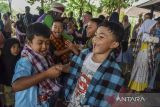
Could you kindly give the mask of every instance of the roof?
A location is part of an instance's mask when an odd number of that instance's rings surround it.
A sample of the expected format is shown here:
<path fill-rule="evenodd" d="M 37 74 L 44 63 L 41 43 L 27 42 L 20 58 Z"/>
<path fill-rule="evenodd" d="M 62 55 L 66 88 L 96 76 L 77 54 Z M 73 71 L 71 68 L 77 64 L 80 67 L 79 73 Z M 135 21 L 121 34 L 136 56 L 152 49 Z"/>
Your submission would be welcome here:
<path fill-rule="evenodd" d="M 155 11 L 160 11 L 160 0 L 151 0 L 147 1 L 136 6 L 142 8 L 150 9 L 154 8 Z"/>
<path fill-rule="evenodd" d="M 131 16 L 139 16 L 140 14 L 144 14 L 150 12 L 150 9 L 141 8 L 134 6 L 132 7 L 128 7 L 130 8 L 125 9 L 125 11 L 124 11 L 126 15 Z M 160 16 L 160 12 L 154 12 L 154 14 L 156 17 Z"/>

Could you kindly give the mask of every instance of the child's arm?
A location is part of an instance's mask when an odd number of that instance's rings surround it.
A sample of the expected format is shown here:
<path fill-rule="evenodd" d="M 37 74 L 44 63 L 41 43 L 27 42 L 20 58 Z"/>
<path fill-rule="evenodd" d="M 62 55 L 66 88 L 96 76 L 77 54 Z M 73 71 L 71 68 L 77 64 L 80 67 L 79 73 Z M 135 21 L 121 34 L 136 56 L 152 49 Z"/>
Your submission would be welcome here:
<path fill-rule="evenodd" d="M 35 85 L 36 85 L 40 82 L 48 78 L 54 78 L 58 77 L 61 73 L 62 67 L 61 65 L 56 65 L 52 67 L 48 69 L 48 70 L 41 73 L 38 73 L 34 75 L 30 76 L 22 77 L 14 81 L 12 85 L 12 89 L 14 92 L 23 90 Z"/>
<path fill-rule="evenodd" d="M 67 49 L 56 51 L 53 53 L 57 56 L 60 56 L 70 51 L 70 49 L 68 47 Z"/>
<path fill-rule="evenodd" d="M 74 54 L 79 55 L 80 51 L 77 45 L 76 45 L 69 41 L 66 41 L 65 43 L 66 45 Z"/>
<path fill-rule="evenodd" d="M 69 73 L 70 65 L 70 63 L 63 65 L 63 68 L 62 72 L 67 73 Z"/>

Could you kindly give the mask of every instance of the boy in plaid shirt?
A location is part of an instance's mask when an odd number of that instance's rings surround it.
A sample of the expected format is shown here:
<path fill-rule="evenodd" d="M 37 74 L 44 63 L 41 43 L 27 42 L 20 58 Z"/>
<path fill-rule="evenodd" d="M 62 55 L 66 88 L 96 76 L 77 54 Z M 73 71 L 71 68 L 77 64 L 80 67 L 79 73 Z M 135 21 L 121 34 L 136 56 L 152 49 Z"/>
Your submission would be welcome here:
<path fill-rule="evenodd" d="M 98 28 L 96 35 L 93 39 L 93 49 L 86 49 L 81 52 L 79 56 L 75 56 L 72 58 L 71 67 L 69 71 L 70 75 L 69 80 L 68 78 L 67 86 L 65 90 L 65 97 L 68 102 L 69 100 L 69 104 L 68 107 L 82 107 L 86 106 L 93 107 L 110 107 L 111 105 L 109 99 L 112 95 L 115 99 L 120 90 L 124 82 L 124 79 L 123 79 L 121 70 L 119 66 L 116 62 L 114 54 L 114 49 L 118 47 L 121 41 L 122 37 L 124 33 L 124 29 L 122 27 L 115 23 L 111 22 L 103 22 Z"/>
<path fill-rule="evenodd" d="M 69 63 L 69 57 L 71 53 L 72 52 L 76 54 L 77 52 L 78 54 L 78 49 L 72 47 L 75 47 L 75 45 L 71 44 L 68 45 L 68 47 L 65 47 L 65 43 L 67 43 L 67 40 L 64 39 L 62 34 L 63 34 L 64 29 L 63 28 L 63 24 L 61 20 L 55 20 L 52 27 L 52 31 L 51 38 L 50 36 L 52 46 L 55 48 L 54 54 L 59 57 L 61 63 L 65 64 Z M 53 50 L 54 49 L 50 50 L 53 51 Z"/>

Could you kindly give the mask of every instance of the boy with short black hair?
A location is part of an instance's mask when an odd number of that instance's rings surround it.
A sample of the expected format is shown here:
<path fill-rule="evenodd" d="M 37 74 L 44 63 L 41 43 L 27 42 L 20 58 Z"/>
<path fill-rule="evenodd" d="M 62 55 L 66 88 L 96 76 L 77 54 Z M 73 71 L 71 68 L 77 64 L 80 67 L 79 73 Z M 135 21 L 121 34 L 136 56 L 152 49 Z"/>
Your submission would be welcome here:
<path fill-rule="evenodd" d="M 63 33 L 64 34 L 63 24 L 61 20 L 56 19 L 53 23 L 51 36 L 50 38 L 52 46 L 55 47 L 54 54 L 58 57 L 59 57 L 61 63 L 65 64 L 69 63 L 69 57 L 71 53 L 71 52 L 76 53 L 77 53 L 77 50 L 72 47 L 73 45 L 71 44 L 67 47 L 65 47 L 65 42 L 66 42 L 68 38 L 67 39 L 67 36 L 65 40 Z M 50 50 L 53 51 L 53 50 L 54 49 Z"/>
<path fill-rule="evenodd" d="M 86 44 L 82 47 L 80 47 L 84 49 L 87 48 L 92 48 L 93 47 L 92 42 L 93 37 L 94 37 L 100 23 L 103 23 L 101 22 L 103 21 L 98 18 L 93 18 L 88 22 L 86 30 L 87 36 L 86 34 L 87 38 L 89 38 L 86 42 Z M 68 46 L 69 45 L 73 45 L 70 41 L 70 44 L 68 41 L 66 45 Z M 78 50 L 78 48 L 75 46 L 72 48 L 77 48 L 77 49 L 74 50 Z"/>
<path fill-rule="evenodd" d="M 123 79 L 121 70 L 118 64 L 116 63 L 114 53 L 114 49 L 118 47 L 121 41 L 122 37 L 124 33 L 124 29 L 119 25 L 113 22 L 103 22 L 98 28 L 96 35 L 93 39 L 93 49 L 86 49 L 81 52 L 79 56 L 75 56 L 72 58 L 71 67 L 69 72 L 70 76 L 68 80 L 67 85 L 65 92 L 65 98 L 70 101 L 68 107 L 77 107 L 86 106 L 84 105 L 91 107 L 109 107 L 111 106 L 110 101 L 108 101 L 109 97 L 114 96 L 116 97 L 120 90 L 124 82 L 124 79 Z"/>
<path fill-rule="evenodd" d="M 36 23 L 30 25 L 27 30 L 27 36 L 28 42 L 24 47 L 23 51 L 22 51 L 20 60 L 17 63 L 15 68 L 15 72 L 13 76 L 13 80 L 12 87 L 14 92 L 15 90 L 15 107 L 49 107 L 49 105 L 48 101 L 52 95 L 53 96 L 58 90 L 59 92 L 59 86 L 56 82 L 56 78 L 60 75 L 62 70 L 62 66 L 60 65 L 54 65 L 53 67 L 53 60 L 48 52 L 50 41 L 50 29 L 45 25 L 40 23 Z"/>

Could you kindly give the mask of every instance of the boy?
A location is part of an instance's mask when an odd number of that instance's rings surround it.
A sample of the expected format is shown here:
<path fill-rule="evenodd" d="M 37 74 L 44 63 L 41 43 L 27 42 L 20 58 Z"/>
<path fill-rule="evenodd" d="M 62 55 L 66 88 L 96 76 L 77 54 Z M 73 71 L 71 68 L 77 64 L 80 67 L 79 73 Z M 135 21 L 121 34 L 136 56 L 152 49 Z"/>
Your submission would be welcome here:
<path fill-rule="evenodd" d="M 13 76 L 13 80 L 12 87 L 14 92 L 15 90 L 15 107 L 47 107 L 49 106 L 48 101 L 51 95 L 52 96 L 55 92 L 59 91 L 59 87 L 56 83 L 55 84 L 56 80 L 55 78 L 59 76 L 63 67 L 60 65 L 54 65 L 53 67 L 53 62 L 48 52 L 49 45 L 50 41 L 50 29 L 45 25 L 40 23 L 36 23 L 30 25 L 27 30 L 27 36 L 28 42 L 25 46 L 21 54 L 21 58 L 20 59 L 17 63 L 15 68 L 15 72 Z"/>
<path fill-rule="evenodd" d="M 87 29 L 87 36 L 89 39 L 86 43 L 86 44 L 85 48 L 92 48 L 92 41 L 93 37 L 94 37 L 99 25 L 102 21 L 98 18 L 93 18 L 88 22 Z"/>
<path fill-rule="evenodd" d="M 124 29 L 117 24 L 112 22 L 105 22 L 101 24 L 96 33 L 96 35 L 93 39 L 93 50 L 89 49 L 86 49 L 81 52 L 79 56 L 74 56 L 71 63 L 71 67 L 69 72 L 70 74 L 69 80 L 68 80 L 66 89 L 65 90 L 65 98 L 70 101 L 68 107 L 77 107 L 86 106 L 84 105 L 91 107 L 110 107 L 111 105 L 107 99 L 112 96 L 115 96 L 115 99 L 123 84 L 124 80 L 122 76 L 121 70 L 119 66 L 115 61 L 114 53 L 114 49 L 118 47 L 122 38 L 124 30 Z"/>
<path fill-rule="evenodd" d="M 87 38 L 89 38 L 89 39 L 84 46 L 84 47 L 81 48 L 92 48 L 92 40 L 95 35 L 97 29 L 99 25 L 102 21 L 98 18 L 93 18 L 88 22 L 86 32 L 87 30 L 86 34 L 87 32 Z M 68 47 L 68 44 L 72 44 L 72 43 L 67 41 L 66 44 Z M 79 48 L 75 49 L 78 50 L 78 49 Z M 75 45 L 74 47 L 76 48 Z"/>
<path fill-rule="evenodd" d="M 70 44 L 72 45 L 68 45 L 68 47 L 65 47 L 65 41 L 62 35 L 63 31 L 63 22 L 62 24 L 61 20 L 55 20 L 52 27 L 52 32 L 50 40 L 51 39 L 52 46 L 56 47 L 55 48 L 55 52 L 54 53 L 56 56 L 60 57 L 60 62 L 64 64 L 68 63 L 69 61 L 69 57 L 71 52 L 74 52 L 75 54 L 78 53 L 77 50 L 72 47 L 75 45 Z M 53 49 L 52 50 L 53 52 Z"/>

